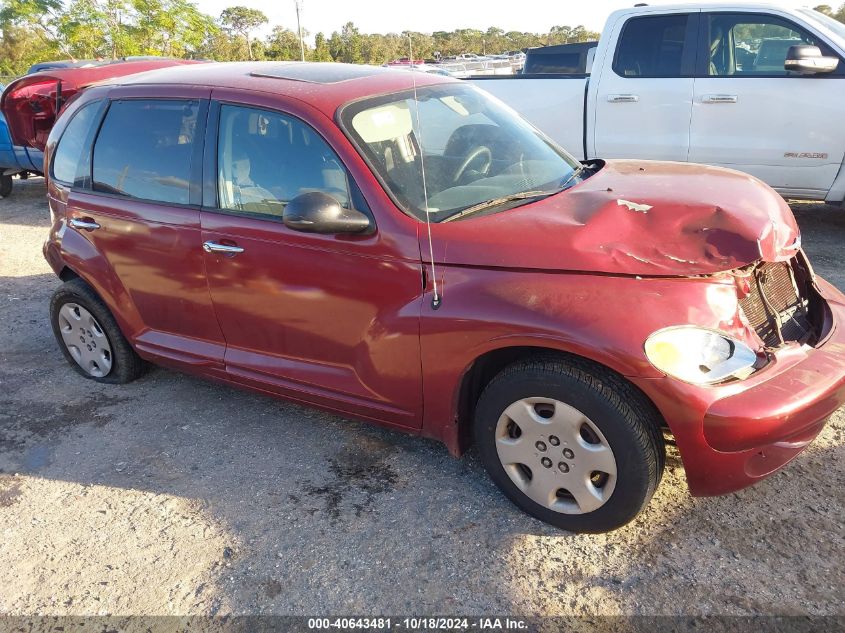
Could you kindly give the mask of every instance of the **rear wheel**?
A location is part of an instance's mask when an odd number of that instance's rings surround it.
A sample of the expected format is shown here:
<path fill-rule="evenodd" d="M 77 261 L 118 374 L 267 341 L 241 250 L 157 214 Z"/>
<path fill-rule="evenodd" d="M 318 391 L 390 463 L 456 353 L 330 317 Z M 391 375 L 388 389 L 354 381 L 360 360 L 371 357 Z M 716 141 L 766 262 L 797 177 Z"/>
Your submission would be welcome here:
<path fill-rule="evenodd" d="M 128 343 L 108 308 L 92 289 L 82 279 L 75 279 L 65 283 L 54 292 L 50 307 L 52 327 L 57 341 L 67 360 L 81 376 L 100 382 L 120 384 L 132 381 L 144 373 L 145 364 Z"/>
<path fill-rule="evenodd" d="M 11 193 L 13 188 L 13 181 L 11 175 L 2 175 L 0 178 L 0 198 L 4 198 L 8 197 Z"/>
<path fill-rule="evenodd" d="M 474 433 L 485 466 L 493 480 L 514 503 L 532 516 L 563 529 L 576 532 L 604 532 L 620 527 L 633 519 L 649 501 L 661 478 L 665 451 L 657 412 L 643 396 L 622 378 L 596 365 L 575 360 L 571 362 L 550 359 L 521 362 L 508 367 L 492 380 L 481 395 L 476 411 Z"/>

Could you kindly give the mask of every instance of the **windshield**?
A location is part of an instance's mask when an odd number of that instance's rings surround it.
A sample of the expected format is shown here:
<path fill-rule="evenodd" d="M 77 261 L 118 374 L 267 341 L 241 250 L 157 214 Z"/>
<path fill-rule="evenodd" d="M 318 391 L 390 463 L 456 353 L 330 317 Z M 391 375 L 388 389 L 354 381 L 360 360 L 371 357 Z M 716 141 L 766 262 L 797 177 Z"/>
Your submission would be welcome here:
<path fill-rule="evenodd" d="M 468 209 L 485 206 L 503 208 L 508 204 L 531 202 L 529 197 L 555 193 L 570 180 L 579 165 L 578 161 L 553 144 L 507 106 L 472 86 L 449 83 L 417 89 L 416 103 L 412 90 L 355 102 L 344 108 L 341 115 L 344 126 L 390 194 L 405 211 L 421 220 L 425 220 L 426 198 L 429 217 L 435 223 Z M 519 199 L 519 194 L 532 194 Z"/>
<path fill-rule="evenodd" d="M 835 19 L 820 12 L 810 9 L 803 8 L 797 10 L 801 13 L 827 28 L 828 29 L 836 34 L 842 41 L 840 45 L 845 43 L 845 23 L 840 22 Z"/>

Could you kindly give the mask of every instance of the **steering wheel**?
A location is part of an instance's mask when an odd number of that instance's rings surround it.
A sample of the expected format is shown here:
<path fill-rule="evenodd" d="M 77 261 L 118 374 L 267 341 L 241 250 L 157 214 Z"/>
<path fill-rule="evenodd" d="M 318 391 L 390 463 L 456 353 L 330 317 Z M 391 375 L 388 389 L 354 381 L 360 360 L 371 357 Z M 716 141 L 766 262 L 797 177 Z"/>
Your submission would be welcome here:
<path fill-rule="evenodd" d="M 481 157 L 484 157 L 483 167 L 478 170 L 485 175 L 489 170 L 492 164 L 492 152 L 488 147 L 481 145 L 471 151 L 464 159 L 456 171 L 453 178 L 453 183 L 458 183 L 470 165 Z"/>

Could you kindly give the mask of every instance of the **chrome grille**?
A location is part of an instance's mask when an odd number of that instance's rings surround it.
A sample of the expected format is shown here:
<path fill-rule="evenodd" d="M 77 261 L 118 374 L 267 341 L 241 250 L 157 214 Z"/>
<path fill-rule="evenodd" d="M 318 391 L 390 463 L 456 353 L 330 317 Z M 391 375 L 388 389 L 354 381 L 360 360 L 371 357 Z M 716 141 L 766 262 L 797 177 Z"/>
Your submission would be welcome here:
<path fill-rule="evenodd" d="M 784 342 L 795 341 L 802 342 L 811 336 L 812 328 L 809 318 L 809 300 L 798 289 L 791 262 L 763 263 L 754 270 L 753 278 L 749 280 L 751 288 L 750 293 L 740 300 L 740 306 L 749 322 L 767 347 L 777 347 Z"/>

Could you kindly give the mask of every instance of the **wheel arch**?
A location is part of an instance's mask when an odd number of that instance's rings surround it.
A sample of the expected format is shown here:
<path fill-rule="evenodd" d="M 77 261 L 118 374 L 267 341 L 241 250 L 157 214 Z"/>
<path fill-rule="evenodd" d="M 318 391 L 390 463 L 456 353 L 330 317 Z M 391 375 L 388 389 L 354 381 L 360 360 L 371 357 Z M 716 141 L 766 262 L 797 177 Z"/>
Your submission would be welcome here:
<path fill-rule="evenodd" d="M 481 393 L 488 383 L 505 368 L 517 362 L 544 358 L 582 367 L 587 370 L 591 368 L 612 373 L 645 403 L 652 409 L 664 428 L 668 427 L 660 411 L 653 401 L 639 387 L 629 380 L 620 371 L 609 364 L 573 351 L 539 344 L 535 345 L 520 344 L 503 346 L 488 350 L 478 356 L 467 366 L 457 387 L 454 399 L 454 406 L 457 436 L 453 452 L 459 455 L 466 451 L 472 444 L 472 427 L 474 411 Z"/>
<path fill-rule="evenodd" d="M 80 275 L 75 272 L 75 271 L 66 265 L 56 274 L 61 281 L 66 282 L 70 281 L 74 279 L 81 279 Z"/>

